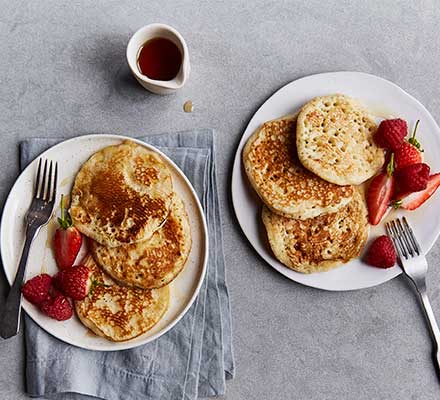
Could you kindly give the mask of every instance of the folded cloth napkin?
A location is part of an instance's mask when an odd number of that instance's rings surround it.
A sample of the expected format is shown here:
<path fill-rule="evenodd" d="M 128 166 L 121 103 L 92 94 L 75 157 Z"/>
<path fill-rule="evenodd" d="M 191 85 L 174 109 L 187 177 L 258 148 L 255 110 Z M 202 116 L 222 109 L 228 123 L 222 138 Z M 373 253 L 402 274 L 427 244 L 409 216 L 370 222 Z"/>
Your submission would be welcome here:
<path fill-rule="evenodd" d="M 139 139 L 157 147 L 170 157 L 184 172 L 193 185 L 200 199 L 206 215 L 210 245 L 207 273 L 199 294 L 193 305 L 179 323 L 167 333 L 151 343 L 128 350 L 113 352 L 94 352 L 68 345 L 50 335 L 40 328 L 27 316 L 25 322 L 27 392 L 32 396 L 40 396 L 59 399 L 87 399 L 91 396 L 110 400 L 153 399 L 194 399 L 201 397 L 217 396 L 225 393 L 225 380 L 234 377 L 234 365 L 232 348 L 231 317 L 228 290 L 226 285 L 221 224 L 215 166 L 214 135 L 213 130 L 196 130 L 169 134 L 146 136 Z M 21 142 L 20 147 L 20 160 L 22 169 L 43 151 L 61 140 L 55 139 L 34 138 Z"/>

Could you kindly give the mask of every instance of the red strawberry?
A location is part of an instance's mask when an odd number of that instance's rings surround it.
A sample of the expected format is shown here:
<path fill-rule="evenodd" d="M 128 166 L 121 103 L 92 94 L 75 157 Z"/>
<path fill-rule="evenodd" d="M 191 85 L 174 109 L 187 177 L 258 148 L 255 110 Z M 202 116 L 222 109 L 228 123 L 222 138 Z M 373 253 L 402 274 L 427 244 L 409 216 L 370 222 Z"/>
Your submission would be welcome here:
<path fill-rule="evenodd" d="M 29 280 L 23 285 L 22 290 L 23 296 L 30 302 L 35 305 L 39 305 L 50 297 L 49 293 L 52 279 L 50 275 L 46 274 L 40 274 Z"/>
<path fill-rule="evenodd" d="M 429 178 L 430 172 L 430 168 L 427 164 L 423 163 L 414 164 L 408 165 L 395 172 L 395 176 L 399 192 L 416 192 L 426 189 Z"/>
<path fill-rule="evenodd" d="M 394 157 L 392 153 L 386 172 L 382 172 L 373 178 L 369 186 L 366 198 L 369 215 L 369 220 L 372 225 L 376 225 L 380 222 L 388 207 L 394 193 L 395 182 L 393 172 Z"/>
<path fill-rule="evenodd" d="M 409 165 L 422 162 L 422 155 L 420 151 L 413 145 L 405 141 L 402 146 L 395 152 L 395 165 L 397 170 Z"/>
<path fill-rule="evenodd" d="M 440 185 L 440 173 L 437 173 L 430 176 L 427 185 L 426 189 L 415 193 L 408 193 L 400 195 L 398 200 L 393 203 L 396 208 L 400 207 L 406 210 L 415 210 L 432 196 Z"/>
<path fill-rule="evenodd" d="M 407 124 L 405 120 L 399 119 L 390 119 L 388 120 L 384 120 L 380 123 L 378 128 L 374 136 L 374 140 L 378 146 L 395 151 L 401 146 L 407 133 Z"/>
<path fill-rule="evenodd" d="M 90 290 L 91 282 L 90 276 L 91 272 L 86 266 L 80 265 L 64 270 L 58 272 L 53 278 L 53 282 L 55 287 L 60 290 L 63 294 L 75 300 L 81 300 L 85 298 Z"/>
<path fill-rule="evenodd" d="M 67 320 L 71 318 L 73 314 L 72 306 L 68 298 L 63 295 L 57 295 L 43 302 L 40 307 L 41 311 L 48 316 L 59 321 Z"/>
<path fill-rule="evenodd" d="M 387 235 L 382 235 L 375 239 L 371 245 L 368 251 L 366 258 L 366 262 L 371 265 L 381 268 L 389 268 L 395 265 L 397 259 L 395 249 L 391 239 Z"/>
<path fill-rule="evenodd" d="M 75 260 L 81 247 L 82 241 L 82 235 L 72 224 L 72 220 L 70 214 L 64 209 L 63 196 L 61 197 L 61 218 L 57 218 L 60 226 L 56 231 L 54 237 L 54 246 L 55 258 L 58 266 L 61 270 L 72 267 Z"/>
<path fill-rule="evenodd" d="M 415 137 L 419 122 L 419 119 L 416 123 L 412 136 L 407 141 L 403 143 L 395 153 L 395 166 L 396 170 L 400 169 L 408 165 L 414 164 L 422 162 L 422 151 L 420 144 Z"/>

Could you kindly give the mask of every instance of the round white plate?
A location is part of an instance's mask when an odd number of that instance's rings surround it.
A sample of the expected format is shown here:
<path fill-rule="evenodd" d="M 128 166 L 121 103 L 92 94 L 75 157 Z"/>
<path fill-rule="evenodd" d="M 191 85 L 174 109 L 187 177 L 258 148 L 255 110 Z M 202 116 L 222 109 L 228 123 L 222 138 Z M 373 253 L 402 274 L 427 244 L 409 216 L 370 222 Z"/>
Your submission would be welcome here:
<path fill-rule="evenodd" d="M 440 172 L 440 157 L 436 156 L 440 149 L 440 129 L 431 115 L 422 104 L 396 85 L 384 79 L 369 74 L 354 72 L 335 72 L 309 76 L 290 83 L 273 94 L 259 109 L 250 121 L 241 139 L 234 161 L 232 181 L 232 195 L 235 212 L 242 229 L 248 239 L 260 256 L 275 269 L 290 279 L 308 286 L 328 290 L 352 290 L 374 286 L 390 280 L 402 272 L 398 266 L 388 269 L 380 269 L 369 266 L 361 261 L 361 257 L 330 271 L 306 275 L 288 269 L 275 258 L 267 242 L 266 233 L 260 217 L 262 203 L 251 188 L 242 164 L 242 150 L 247 140 L 263 122 L 297 112 L 303 105 L 314 97 L 338 93 L 346 94 L 358 99 L 379 118 L 401 117 L 407 121 L 411 131 L 417 119 L 421 120 L 418 131 L 418 136 L 425 150 L 424 159 L 430 166 L 432 172 Z M 439 191 L 420 208 L 412 212 L 404 212 L 413 228 L 424 252 L 430 249 L 440 233 Z M 384 222 L 370 230 L 370 239 L 384 233 Z M 393 210 L 386 218 L 391 219 L 404 214 Z"/>
<path fill-rule="evenodd" d="M 122 136 L 101 134 L 103 135 L 87 135 L 64 141 L 47 150 L 38 157 L 44 158 L 58 162 L 59 172 L 57 203 L 62 194 L 69 194 L 75 177 L 82 164 L 95 152 L 107 146 L 121 143 L 122 140 L 128 139 L 158 153 L 166 162 L 172 174 L 174 188 L 184 201 L 190 222 L 193 245 L 184 269 L 171 284 L 171 293 L 170 306 L 163 318 L 150 330 L 141 336 L 125 342 L 115 342 L 96 336 L 83 326 L 76 316 L 67 321 L 58 322 L 45 316 L 34 306 L 23 298 L 23 307 L 30 317 L 44 329 L 55 337 L 73 345 L 87 349 L 105 351 L 128 349 L 154 340 L 172 328 L 183 316 L 196 298 L 205 275 L 208 252 L 208 238 L 205 218 L 198 198 L 192 186 L 181 170 L 165 155 L 153 147 L 138 140 Z M 1 255 L 7 279 L 11 283 L 15 275 L 24 239 L 24 216 L 30 204 L 37 163 L 36 159 L 29 164 L 16 181 L 8 197 L 3 211 L 1 227 Z M 29 256 L 26 276 L 30 278 L 43 272 L 54 274 L 57 270 L 51 247 L 52 240 L 57 224 L 55 216 L 59 216 L 59 207 L 57 207 L 51 220 L 40 232 L 33 244 Z"/>

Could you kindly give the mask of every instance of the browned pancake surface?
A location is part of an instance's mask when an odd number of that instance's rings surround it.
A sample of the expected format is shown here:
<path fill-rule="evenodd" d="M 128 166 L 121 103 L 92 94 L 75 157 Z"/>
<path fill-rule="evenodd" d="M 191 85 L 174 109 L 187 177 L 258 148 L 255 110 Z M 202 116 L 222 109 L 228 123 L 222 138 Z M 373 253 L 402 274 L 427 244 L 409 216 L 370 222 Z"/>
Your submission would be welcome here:
<path fill-rule="evenodd" d="M 122 283 L 143 288 L 158 288 L 171 282 L 181 271 L 187 259 L 191 246 L 191 235 L 188 217 L 182 200 L 175 195 L 171 211 L 164 225 L 156 231 L 150 239 L 114 248 L 109 248 L 92 241 L 90 250 L 96 262 L 113 278 Z"/>
<path fill-rule="evenodd" d="M 82 233 L 104 245 L 111 247 L 147 239 L 160 227 L 167 217 L 172 201 L 172 179 L 167 167 L 158 155 L 149 150 L 130 141 L 126 141 L 119 145 L 110 146 L 94 154 L 82 167 L 77 175 L 72 192 L 72 198 L 70 211 L 75 225 Z"/>
<path fill-rule="evenodd" d="M 364 245 L 368 235 L 367 211 L 361 195 L 356 191 L 352 201 L 338 211 L 305 220 L 293 219 L 276 214 L 264 207 L 262 218 L 268 234 L 269 242 L 275 256 L 288 267 L 296 271 L 306 273 L 325 271 L 345 263 L 351 259 L 358 256 Z"/>
<path fill-rule="evenodd" d="M 267 206 L 274 212 L 291 217 L 304 219 L 313 217 L 324 213 L 336 211 L 349 202 L 353 195 L 353 187 L 336 185 L 325 181 L 303 167 L 298 158 L 296 150 L 296 117 L 291 116 L 264 123 L 260 129 L 249 139 L 244 150 L 243 157 L 246 172 L 253 187 Z"/>
<path fill-rule="evenodd" d="M 125 287 L 117 284 L 98 267 L 90 256 L 85 263 L 92 272 L 92 277 L 94 284 L 88 296 L 83 300 L 75 302 L 75 310 L 82 323 L 98 335 L 113 341 L 125 341 L 141 335 L 153 327 L 161 318 L 168 308 L 169 300 L 169 290 L 168 286 L 158 289 L 149 290 Z"/>

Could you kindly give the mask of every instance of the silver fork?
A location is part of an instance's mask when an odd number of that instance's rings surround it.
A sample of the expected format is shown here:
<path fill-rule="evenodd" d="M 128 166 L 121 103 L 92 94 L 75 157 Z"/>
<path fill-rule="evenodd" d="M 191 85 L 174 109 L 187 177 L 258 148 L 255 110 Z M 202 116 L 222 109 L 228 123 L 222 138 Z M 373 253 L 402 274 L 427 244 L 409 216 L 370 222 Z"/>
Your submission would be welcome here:
<path fill-rule="evenodd" d="M 405 217 L 403 217 L 402 221 L 398 218 L 386 224 L 386 230 L 388 234 L 392 239 L 401 262 L 402 268 L 405 274 L 414 284 L 419 295 L 426 315 L 434 345 L 434 357 L 437 370 L 440 373 L 440 332 L 431 306 L 427 295 L 426 278 L 428 265 L 414 234 Z"/>
<path fill-rule="evenodd" d="M 56 196 L 58 168 L 57 163 L 50 162 L 48 168 L 48 160 L 44 160 L 44 166 L 42 172 L 42 161 L 40 158 L 38 166 L 33 199 L 29 209 L 25 217 L 26 227 L 26 238 L 18 268 L 15 278 L 3 308 L 0 320 L 0 336 L 6 339 L 18 334 L 19 329 L 22 297 L 21 293 L 21 289 L 24 280 L 28 256 L 32 243 L 42 226 L 46 225 L 51 217 L 54 207 Z"/>

